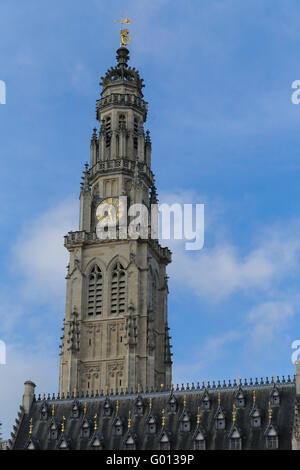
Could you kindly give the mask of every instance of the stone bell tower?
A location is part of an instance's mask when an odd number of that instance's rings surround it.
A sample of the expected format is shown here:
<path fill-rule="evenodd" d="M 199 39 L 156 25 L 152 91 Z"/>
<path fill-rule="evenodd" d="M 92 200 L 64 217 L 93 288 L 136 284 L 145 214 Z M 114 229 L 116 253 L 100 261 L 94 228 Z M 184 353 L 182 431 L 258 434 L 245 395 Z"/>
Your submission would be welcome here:
<path fill-rule="evenodd" d="M 157 201 L 154 177 L 151 168 L 151 144 L 149 131 L 143 133 L 147 114 L 147 105 L 142 96 L 143 81 L 137 70 L 128 66 L 129 50 L 122 46 L 117 51 L 117 67 L 111 67 L 101 79 L 102 92 L 96 107 L 96 117 L 100 124 L 100 131 L 94 130 L 91 141 L 90 165 L 86 164 L 81 186 L 80 199 L 79 232 L 69 232 L 65 239 L 65 246 L 70 254 L 67 278 L 66 307 L 60 358 L 59 392 L 65 394 L 82 391 L 91 393 L 127 391 L 155 387 L 170 386 L 172 366 L 167 311 L 167 299 L 168 291 L 166 266 L 171 260 L 171 254 L 168 248 L 162 248 L 156 239 L 149 237 L 129 238 L 99 239 L 96 230 L 98 219 L 96 213 L 97 208 L 102 201 L 115 201 L 121 196 L 126 197 L 128 208 L 135 203 L 142 203 L 148 208 Z M 148 222 L 151 229 L 151 217 Z"/>

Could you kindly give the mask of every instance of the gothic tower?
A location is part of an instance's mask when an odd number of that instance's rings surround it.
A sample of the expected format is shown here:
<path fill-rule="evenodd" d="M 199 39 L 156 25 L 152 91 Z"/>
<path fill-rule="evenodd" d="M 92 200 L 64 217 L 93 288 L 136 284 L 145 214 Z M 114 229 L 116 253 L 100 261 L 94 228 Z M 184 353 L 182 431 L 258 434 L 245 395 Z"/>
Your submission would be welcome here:
<path fill-rule="evenodd" d="M 97 210 L 101 202 L 115 204 L 119 197 L 126 198 L 128 208 L 134 203 L 142 203 L 149 209 L 157 200 L 154 178 L 151 168 L 151 144 L 149 131 L 143 133 L 147 114 L 147 105 L 142 96 L 143 81 L 137 70 L 128 66 L 129 52 L 125 46 L 117 49 L 117 66 L 109 69 L 101 80 L 102 91 L 96 107 L 96 117 L 100 124 L 100 131 L 94 130 L 91 141 L 90 165 L 86 164 L 81 186 L 80 199 L 79 231 L 69 232 L 65 239 L 65 246 L 70 254 L 67 278 L 66 307 L 60 358 L 59 392 L 65 395 L 74 391 L 123 392 L 139 389 L 169 387 L 171 383 L 171 351 L 167 314 L 167 299 L 168 291 L 166 266 L 171 260 L 171 254 L 168 248 L 162 248 L 149 229 L 149 237 L 134 238 L 127 235 L 104 239 L 98 238 L 96 229 L 98 221 Z M 125 217 L 127 221 L 132 220 L 126 211 Z M 149 228 L 153 222 L 149 216 Z"/>

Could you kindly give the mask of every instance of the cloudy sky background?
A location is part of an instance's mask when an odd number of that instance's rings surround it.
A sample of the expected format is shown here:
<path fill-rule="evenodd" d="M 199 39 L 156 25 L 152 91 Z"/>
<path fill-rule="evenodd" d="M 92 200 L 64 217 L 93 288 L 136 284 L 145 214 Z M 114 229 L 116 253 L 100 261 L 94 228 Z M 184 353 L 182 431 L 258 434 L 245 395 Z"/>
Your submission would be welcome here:
<path fill-rule="evenodd" d="M 297 0 L 171 0 L 129 0 L 125 2 L 114 0 L 58 1 L 17 0 L 0 2 L 0 78 L 7 84 L 7 105 L 0 105 L 1 206 L 0 337 L 7 344 L 7 365 L 0 365 L 0 415 L 5 438 L 9 435 L 22 397 L 24 380 L 31 378 L 37 385 L 37 393 L 57 391 L 59 345 L 63 320 L 67 255 L 63 247 L 63 234 L 77 229 L 79 184 L 84 162 L 89 160 L 89 141 L 95 122 L 95 102 L 99 95 L 99 79 L 115 61 L 115 52 L 119 44 L 117 19 L 122 8 L 132 20 L 131 64 L 137 67 L 145 81 L 144 95 L 150 106 L 146 127 L 151 130 L 153 167 L 161 202 L 205 203 L 205 246 L 200 252 L 186 252 L 182 242 L 170 242 L 174 260 L 169 269 L 169 314 L 174 356 L 174 382 L 185 382 L 294 374 L 291 343 L 300 338 L 299 324 L 300 236 L 299 144 L 300 106 L 291 104 L 292 82 L 300 77 L 300 8 Z"/>

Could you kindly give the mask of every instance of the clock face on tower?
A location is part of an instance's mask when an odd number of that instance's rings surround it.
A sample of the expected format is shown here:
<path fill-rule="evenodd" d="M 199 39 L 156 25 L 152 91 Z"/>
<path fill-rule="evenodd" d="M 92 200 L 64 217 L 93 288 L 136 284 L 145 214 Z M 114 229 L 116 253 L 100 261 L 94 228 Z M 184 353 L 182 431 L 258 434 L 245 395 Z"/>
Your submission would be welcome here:
<path fill-rule="evenodd" d="M 110 197 L 101 201 L 96 210 L 96 217 L 98 221 L 102 221 L 110 225 L 115 224 L 122 215 L 124 210 L 123 206 L 120 202 L 118 197 Z"/>

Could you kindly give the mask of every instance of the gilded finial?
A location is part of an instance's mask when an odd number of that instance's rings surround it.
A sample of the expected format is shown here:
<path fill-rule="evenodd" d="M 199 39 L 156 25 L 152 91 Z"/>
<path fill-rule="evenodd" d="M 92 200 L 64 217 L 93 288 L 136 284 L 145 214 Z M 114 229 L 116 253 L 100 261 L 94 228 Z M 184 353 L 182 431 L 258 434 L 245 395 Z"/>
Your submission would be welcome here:
<path fill-rule="evenodd" d="M 275 378 L 273 373 L 272 378 L 272 382 L 274 385 L 275 381 Z"/>
<path fill-rule="evenodd" d="M 201 415 L 200 414 L 200 407 L 198 406 L 197 421 L 197 425 L 201 424 L 200 423 L 200 419 Z"/>
<path fill-rule="evenodd" d="M 160 384 L 161 389 L 165 388 L 164 387 L 164 384 Z"/>
<path fill-rule="evenodd" d="M 119 400 L 117 400 L 116 403 L 116 413 L 118 413 L 119 409 Z"/>
<path fill-rule="evenodd" d="M 51 411 L 52 416 L 54 416 L 55 412 L 55 406 L 53 403 Z"/>
<path fill-rule="evenodd" d="M 65 429 L 65 421 L 66 419 L 64 415 L 63 418 L 63 419 L 61 427 L 61 432 L 64 433 Z"/>
<path fill-rule="evenodd" d="M 255 405 L 256 401 L 256 393 L 254 389 L 253 394 L 253 402 Z"/>
<path fill-rule="evenodd" d="M 186 406 L 186 395 L 184 395 L 184 402 L 183 403 L 185 409 Z"/>
<path fill-rule="evenodd" d="M 128 429 L 132 428 L 131 427 L 131 412 L 129 409 L 128 423 Z"/>
<path fill-rule="evenodd" d="M 84 402 L 84 406 L 83 410 L 84 416 L 86 414 L 87 410 L 87 402 Z"/>
<path fill-rule="evenodd" d="M 152 398 L 150 398 L 149 401 L 149 409 L 152 410 Z"/>
<path fill-rule="evenodd" d="M 272 412 L 271 403 L 269 400 L 269 406 L 268 413 L 269 419 L 271 422 L 272 418 Z"/>
<path fill-rule="evenodd" d="M 171 390 L 172 392 L 174 388 L 173 383 L 172 381 L 171 383 Z"/>
<path fill-rule="evenodd" d="M 31 418 L 30 417 L 29 424 L 30 422 L 29 427 L 29 435 L 32 435 L 33 426 L 32 422 L 33 424 L 33 419 Z"/>
<path fill-rule="evenodd" d="M 140 384 L 138 384 L 137 389 L 138 393 L 140 393 Z"/>
<path fill-rule="evenodd" d="M 237 405 L 233 404 L 233 411 L 232 413 L 233 423 L 237 422 L 236 421 L 236 413 L 237 415 L 236 410 L 236 406 Z"/>
<path fill-rule="evenodd" d="M 129 41 L 132 39 L 129 35 L 129 31 L 127 28 L 123 28 L 123 24 L 128 25 L 126 24 L 130 24 L 131 20 L 128 18 L 123 18 L 123 11 L 121 11 L 121 20 L 115 20 L 115 22 L 120 22 L 121 24 L 120 32 L 121 40 L 120 47 L 126 47 L 129 45 Z"/>
<path fill-rule="evenodd" d="M 97 412 L 94 417 L 94 430 L 96 431 L 98 429 L 97 420 Z"/>
<path fill-rule="evenodd" d="M 76 388 L 75 387 L 73 392 L 74 394 L 74 399 L 76 396 Z"/>
<path fill-rule="evenodd" d="M 238 376 L 238 382 L 239 388 L 241 385 L 241 378 L 242 377 Z"/>
<path fill-rule="evenodd" d="M 165 423 L 166 425 L 165 420 L 165 411 L 166 410 L 162 409 L 162 427 L 165 427 Z"/>
<path fill-rule="evenodd" d="M 45 400 L 45 392 L 43 392 L 43 400 Z"/>
<path fill-rule="evenodd" d="M 221 395 L 219 391 L 218 393 L 218 403 L 219 407 L 221 403 Z"/>

